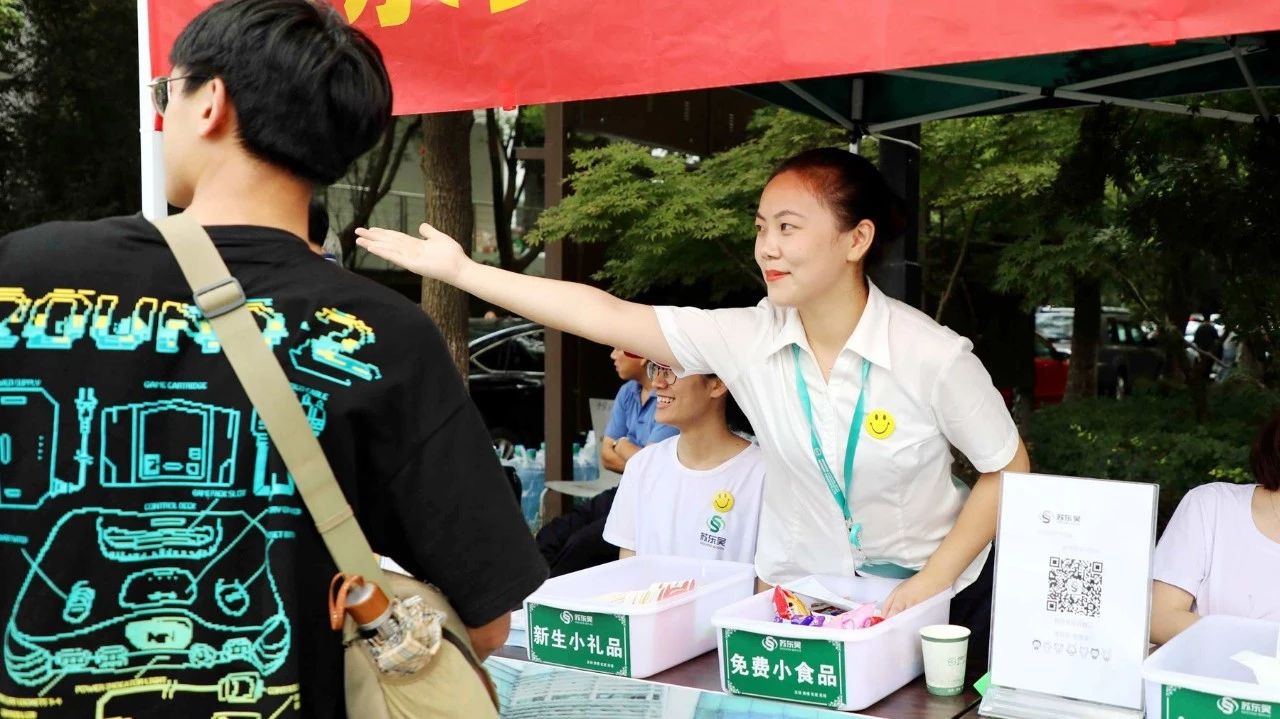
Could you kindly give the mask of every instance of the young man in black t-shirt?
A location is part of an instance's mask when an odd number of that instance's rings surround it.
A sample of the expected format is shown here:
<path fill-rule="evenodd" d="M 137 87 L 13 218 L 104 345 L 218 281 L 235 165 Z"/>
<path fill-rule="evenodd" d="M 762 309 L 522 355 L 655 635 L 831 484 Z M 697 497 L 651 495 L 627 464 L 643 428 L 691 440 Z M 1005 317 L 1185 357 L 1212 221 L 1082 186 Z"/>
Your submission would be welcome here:
<path fill-rule="evenodd" d="M 0 707 L 39 719 L 75 717 L 342 716 L 341 638 L 327 627 L 326 588 L 336 570 L 291 480 L 158 232 L 139 216 L 82 223 L 52 223 L 0 238 L 0 577 L 0 609 L 4 622 Z M 506 638 L 509 613 L 547 574 L 439 332 L 414 304 L 317 256 L 306 245 L 308 199 L 315 184 L 331 182 L 376 141 L 390 119 L 391 89 L 377 48 L 324 5 L 300 0 L 232 0 L 214 5 L 188 26 L 174 45 L 172 78 L 156 82 L 157 109 L 164 114 L 167 199 L 195 216 L 209 231 L 286 373 L 373 548 L 447 593 L 481 651 L 490 652 Z"/>

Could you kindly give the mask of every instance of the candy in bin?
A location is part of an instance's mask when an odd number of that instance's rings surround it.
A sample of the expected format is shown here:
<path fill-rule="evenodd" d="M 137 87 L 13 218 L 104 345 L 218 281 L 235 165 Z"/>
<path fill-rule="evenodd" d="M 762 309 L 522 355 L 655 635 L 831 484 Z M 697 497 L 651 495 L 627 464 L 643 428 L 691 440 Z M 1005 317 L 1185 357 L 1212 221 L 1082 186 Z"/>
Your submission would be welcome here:
<path fill-rule="evenodd" d="M 797 595 L 779 586 L 775 586 L 772 599 L 777 621 L 785 622 L 800 618 L 811 616 L 812 612 L 803 600 Z"/>
<path fill-rule="evenodd" d="M 876 617 L 876 605 L 872 602 L 868 602 L 853 610 L 844 613 L 830 619 L 825 625 L 832 628 L 847 629 L 860 629 L 869 627 L 878 622 L 872 622 Z"/>

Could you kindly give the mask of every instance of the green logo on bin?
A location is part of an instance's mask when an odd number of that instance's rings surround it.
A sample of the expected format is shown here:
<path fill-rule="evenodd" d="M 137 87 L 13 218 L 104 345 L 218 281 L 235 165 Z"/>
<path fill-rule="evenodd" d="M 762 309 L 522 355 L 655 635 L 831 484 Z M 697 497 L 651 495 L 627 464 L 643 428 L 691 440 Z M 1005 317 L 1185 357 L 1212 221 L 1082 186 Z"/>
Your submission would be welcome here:
<path fill-rule="evenodd" d="M 1199 692 L 1179 687 L 1166 685 L 1164 689 L 1161 713 L 1162 719 L 1280 719 L 1280 704 L 1254 701 Z"/>
<path fill-rule="evenodd" d="M 724 628 L 722 635 L 725 684 L 731 693 L 800 702 L 835 708 L 842 702 L 844 695 L 844 667 L 843 646 L 841 642 L 822 639 L 797 639 Z"/>
<path fill-rule="evenodd" d="M 629 618 L 625 615 L 601 613 L 577 612 L 543 605 L 529 604 L 527 612 L 529 656 L 533 661 L 620 676 L 630 676 L 629 649 Z"/>

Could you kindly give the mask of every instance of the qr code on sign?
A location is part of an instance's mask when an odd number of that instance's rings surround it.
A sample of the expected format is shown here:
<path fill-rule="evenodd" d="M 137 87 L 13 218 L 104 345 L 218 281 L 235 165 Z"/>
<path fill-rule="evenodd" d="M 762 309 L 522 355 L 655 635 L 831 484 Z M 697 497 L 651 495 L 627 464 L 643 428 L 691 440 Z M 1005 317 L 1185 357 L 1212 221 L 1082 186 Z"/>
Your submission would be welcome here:
<path fill-rule="evenodd" d="M 1103 563 L 1099 561 L 1090 561 L 1054 556 L 1050 557 L 1048 579 L 1048 594 L 1046 602 L 1046 609 L 1051 612 L 1089 617 L 1099 616 L 1102 591 Z"/>

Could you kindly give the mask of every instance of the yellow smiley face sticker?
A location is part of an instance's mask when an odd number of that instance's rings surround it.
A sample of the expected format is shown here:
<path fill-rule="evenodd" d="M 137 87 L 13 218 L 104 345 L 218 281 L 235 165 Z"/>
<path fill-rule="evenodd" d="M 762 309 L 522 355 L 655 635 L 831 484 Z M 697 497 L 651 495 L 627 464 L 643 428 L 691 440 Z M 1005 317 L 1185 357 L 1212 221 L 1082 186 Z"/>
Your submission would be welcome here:
<path fill-rule="evenodd" d="M 725 490 L 721 490 L 714 495 L 712 501 L 712 506 L 715 511 L 723 513 L 727 513 L 733 508 L 735 500 L 732 494 Z"/>
<path fill-rule="evenodd" d="M 881 440 L 886 439 L 892 435 L 896 426 L 894 418 L 888 411 L 881 409 L 877 409 L 870 413 L 867 418 L 865 425 L 867 433 L 873 438 Z"/>

